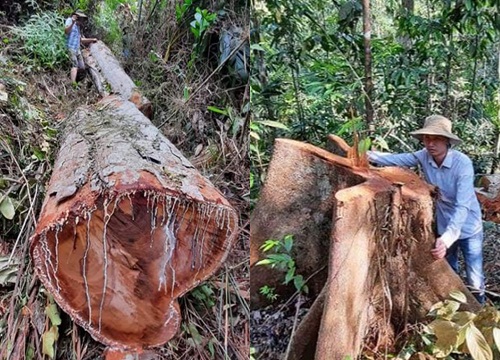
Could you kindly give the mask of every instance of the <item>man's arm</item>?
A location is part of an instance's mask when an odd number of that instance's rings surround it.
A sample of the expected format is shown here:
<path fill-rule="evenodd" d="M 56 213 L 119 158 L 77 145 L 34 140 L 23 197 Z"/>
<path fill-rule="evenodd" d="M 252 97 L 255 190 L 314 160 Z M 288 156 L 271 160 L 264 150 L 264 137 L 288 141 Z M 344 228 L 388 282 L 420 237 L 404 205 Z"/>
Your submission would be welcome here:
<path fill-rule="evenodd" d="M 97 42 L 97 39 L 95 38 L 86 38 L 82 37 L 81 39 L 81 43 L 86 46 L 87 45 L 91 44 L 92 43 Z"/>
<path fill-rule="evenodd" d="M 76 15 L 72 15 L 72 17 L 66 21 L 65 26 L 65 34 L 68 35 L 71 31 L 77 19 L 77 17 Z"/>
<path fill-rule="evenodd" d="M 396 166 L 411 167 L 415 166 L 419 164 L 419 160 L 418 156 L 421 151 L 414 153 L 409 153 L 395 154 L 385 153 L 377 151 L 367 151 L 368 160 L 378 165 L 387 166 Z"/>

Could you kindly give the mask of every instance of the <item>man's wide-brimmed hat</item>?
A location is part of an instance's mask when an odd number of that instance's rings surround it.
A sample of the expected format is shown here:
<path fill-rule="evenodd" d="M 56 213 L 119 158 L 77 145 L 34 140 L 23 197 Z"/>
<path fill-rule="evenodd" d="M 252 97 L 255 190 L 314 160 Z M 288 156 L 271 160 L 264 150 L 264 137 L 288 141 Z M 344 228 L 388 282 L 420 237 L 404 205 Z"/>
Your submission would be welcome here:
<path fill-rule="evenodd" d="M 79 17 L 83 18 L 87 18 L 87 15 L 80 10 L 76 10 L 76 11 L 71 14 L 73 15 L 77 15 Z"/>
<path fill-rule="evenodd" d="M 423 140 L 423 135 L 433 135 L 442 136 L 448 138 L 450 142 L 450 144 L 455 145 L 461 143 L 461 139 L 452 133 L 452 124 L 450 120 L 443 116 L 437 115 L 433 115 L 426 118 L 422 129 L 411 132 L 410 134 L 419 140 Z"/>

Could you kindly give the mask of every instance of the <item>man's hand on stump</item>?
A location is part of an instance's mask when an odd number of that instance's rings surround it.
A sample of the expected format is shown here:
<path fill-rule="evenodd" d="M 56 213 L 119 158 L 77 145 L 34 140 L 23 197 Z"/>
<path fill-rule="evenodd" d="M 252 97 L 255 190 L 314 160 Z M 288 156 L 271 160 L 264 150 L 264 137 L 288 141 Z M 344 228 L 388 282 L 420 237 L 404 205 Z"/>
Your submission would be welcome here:
<path fill-rule="evenodd" d="M 445 244 L 441 239 L 442 238 L 437 238 L 436 241 L 435 246 L 431 251 L 431 252 L 433 256 L 436 260 L 444 258 L 446 256 L 447 248 Z"/>

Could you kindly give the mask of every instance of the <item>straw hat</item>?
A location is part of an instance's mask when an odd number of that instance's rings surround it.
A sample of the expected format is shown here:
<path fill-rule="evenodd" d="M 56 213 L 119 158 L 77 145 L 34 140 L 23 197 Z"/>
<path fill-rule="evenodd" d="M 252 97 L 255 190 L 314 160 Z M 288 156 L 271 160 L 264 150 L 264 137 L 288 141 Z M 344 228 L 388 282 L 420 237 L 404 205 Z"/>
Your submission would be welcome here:
<path fill-rule="evenodd" d="M 76 15 L 80 18 L 87 18 L 87 15 L 80 10 L 77 10 L 73 12 L 72 15 Z"/>
<path fill-rule="evenodd" d="M 423 135 L 433 135 L 442 136 L 448 138 L 451 145 L 456 145 L 462 142 L 462 140 L 452 133 L 452 124 L 450 120 L 445 117 L 438 115 L 431 115 L 425 119 L 424 125 L 422 129 L 410 132 L 411 135 L 418 139 L 422 141 L 423 139 Z"/>

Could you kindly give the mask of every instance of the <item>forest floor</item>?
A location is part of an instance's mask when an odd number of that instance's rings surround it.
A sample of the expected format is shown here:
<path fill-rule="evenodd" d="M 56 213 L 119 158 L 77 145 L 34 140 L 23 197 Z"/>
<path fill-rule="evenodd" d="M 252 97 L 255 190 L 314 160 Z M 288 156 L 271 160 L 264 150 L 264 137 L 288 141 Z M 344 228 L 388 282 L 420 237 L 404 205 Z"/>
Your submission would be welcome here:
<path fill-rule="evenodd" d="M 251 311 L 250 317 L 251 337 L 250 342 L 254 352 L 253 357 L 257 360 L 280 360 L 284 358 L 294 327 L 298 325 L 307 312 L 312 303 L 311 299 L 297 299 L 291 303 L 288 299 L 277 300 L 276 303 L 265 308 Z M 484 268 L 486 280 L 486 287 L 488 300 L 498 308 L 500 307 L 500 259 L 498 255 L 500 252 L 500 226 L 490 222 L 485 222 L 484 249 Z M 298 310 L 296 304 L 301 303 Z"/>
<path fill-rule="evenodd" d="M 52 165 L 60 143 L 59 132 L 65 120 L 77 107 L 95 104 L 100 99 L 88 75 L 75 89 L 69 82 L 69 67 L 45 71 L 20 64 L 10 57 L 8 47 L 0 48 L 0 90 L 8 96 L 8 101 L 0 100 L 0 204 L 3 194 L 9 194 L 15 207 L 14 219 L 8 220 L 0 215 L 0 354 L 5 344 L 20 351 L 18 356 L 42 360 L 42 333 L 48 330 L 48 320 L 43 311 L 48 303 L 48 298 L 41 285 L 34 277 L 34 272 L 28 253 L 29 239 L 36 223 L 32 214 L 38 216 L 44 196 L 43 190 L 50 178 Z M 248 359 L 249 339 L 249 270 L 248 266 L 249 242 L 248 217 L 249 203 L 246 197 L 249 192 L 248 173 L 246 161 L 236 161 L 237 157 L 245 156 L 241 148 L 208 165 L 201 163 L 198 170 L 220 190 L 240 214 L 240 229 L 239 236 L 225 264 L 216 275 L 180 300 L 183 321 L 178 336 L 162 347 L 153 349 L 151 359 Z M 56 359 L 102 359 L 104 347 L 75 325 L 68 316 L 62 313 L 62 322 L 56 347 Z M 197 146 L 186 142 L 177 144 L 173 141 L 174 145 L 196 165 L 200 164 L 192 150 Z M 0 32 L 0 37 L 10 36 Z"/>

